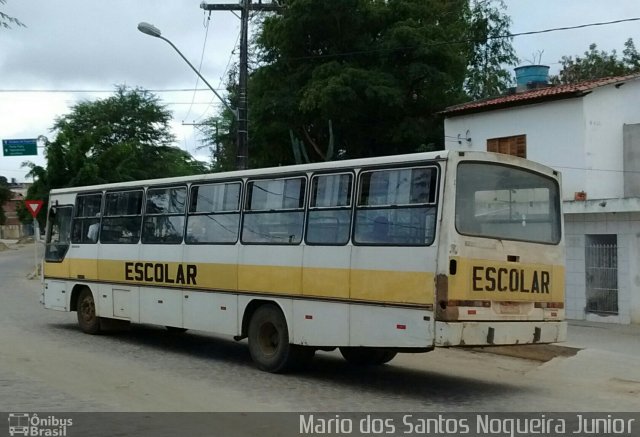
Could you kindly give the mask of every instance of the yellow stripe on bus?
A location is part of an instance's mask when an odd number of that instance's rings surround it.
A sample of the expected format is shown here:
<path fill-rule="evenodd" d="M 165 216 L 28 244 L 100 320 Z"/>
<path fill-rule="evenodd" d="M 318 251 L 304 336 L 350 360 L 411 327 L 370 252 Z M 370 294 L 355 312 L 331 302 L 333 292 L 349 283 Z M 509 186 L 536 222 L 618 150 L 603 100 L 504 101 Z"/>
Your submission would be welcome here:
<path fill-rule="evenodd" d="M 66 259 L 60 263 L 45 263 L 45 277 L 67 278 L 77 280 L 123 283 L 138 285 L 149 284 L 182 288 L 240 291 L 258 293 L 273 293 L 285 295 L 349 299 L 393 303 L 432 304 L 434 291 L 434 274 L 430 272 L 410 272 L 367 270 L 356 270 L 333 268 L 318 268 L 200 263 L 192 263 L 104 260 L 75 259 Z"/>

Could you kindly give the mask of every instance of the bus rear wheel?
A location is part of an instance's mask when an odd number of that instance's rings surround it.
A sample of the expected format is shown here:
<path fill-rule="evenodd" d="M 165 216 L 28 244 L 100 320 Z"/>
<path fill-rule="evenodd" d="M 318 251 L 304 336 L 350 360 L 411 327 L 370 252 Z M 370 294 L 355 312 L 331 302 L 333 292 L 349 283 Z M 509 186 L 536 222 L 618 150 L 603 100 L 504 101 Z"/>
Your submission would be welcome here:
<path fill-rule="evenodd" d="M 249 350 L 252 358 L 259 369 L 273 373 L 282 373 L 300 368 L 308 363 L 313 357 L 316 349 L 290 344 L 286 320 L 280 308 L 273 304 L 265 304 L 257 309 L 251 318 L 248 331 Z"/>
<path fill-rule="evenodd" d="M 100 331 L 100 318 L 96 315 L 94 298 L 90 290 L 86 288 L 80 292 L 77 303 L 77 316 L 78 324 L 83 332 L 90 334 L 98 334 Z"/>
<path fill-rule="evenodd" d="M 397 354 L 397 352 L 377 348 L 359 347 L 341 347 L 340 351 L 345 360 L 351 364 L 358 366 L 375 366 L 385 364 L 392 360 Z"/>

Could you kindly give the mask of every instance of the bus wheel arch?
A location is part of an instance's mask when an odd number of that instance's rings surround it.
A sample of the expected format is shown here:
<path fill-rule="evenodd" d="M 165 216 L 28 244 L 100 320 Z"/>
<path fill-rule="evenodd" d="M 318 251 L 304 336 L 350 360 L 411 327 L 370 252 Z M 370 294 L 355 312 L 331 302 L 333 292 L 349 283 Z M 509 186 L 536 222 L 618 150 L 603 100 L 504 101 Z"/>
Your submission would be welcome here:
<path fill-rule="evenodd" d="M 73 287 L 72 291 L 69 304 L 70 304 L 70 311 L 77 311 L 78 305 L 78 299 L 80 294 L 84 289 L 88 289 L 90 290 L 88 286 L 83 284 L 77 284 Z"/>
<path fill-rule="evenodd" d="M 269 301 L 261 301 L 246 310 L 243 320 L 243 328 L 247 320 L 247 329 L 246 334 L 249 340 L 249 348 L 252 359 L 259 369 L 274 373 L 283 373 L 303 367 L 312 359 L 315 353 L 315 349 L 307 347 L 291 344 L 286 316 L 279 305 L 275 302 Z"/>
<path fill-rule="evenodd" d="M 258 299 L 254 299 L 249 302 L 245 308 L 242 319 L 241 326 L 240 335 L 233 337 L 237 340 L 241 340 L 248 337 L 249 325 L 253 315 L 260 306 L 271 304 L 276 305 L 278 304 L 274 301 Z"/>
<path fill-rule="evenodd" d="M 95 301 L 92 291 L 87 286 L 76 286 L 71 296 L 76 298 L 72 300 L 72 305 L 76 308 L 78 324 L 82 331 L 88 334 L 98 334 L 101 330 L 101 321 L 96 312 Z M 76 294 L 76 288 L 78 289 Z"/>

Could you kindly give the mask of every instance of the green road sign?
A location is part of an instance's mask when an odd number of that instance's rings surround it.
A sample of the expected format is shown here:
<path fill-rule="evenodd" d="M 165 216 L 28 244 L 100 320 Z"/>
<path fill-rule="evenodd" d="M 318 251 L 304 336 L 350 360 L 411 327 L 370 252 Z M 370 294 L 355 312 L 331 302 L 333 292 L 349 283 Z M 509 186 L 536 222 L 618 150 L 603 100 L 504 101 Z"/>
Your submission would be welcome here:
<path fill-rule="evenodd" d="M 3 150 L 3 154 L 5 157 L 12 156 L 37 155 L 37 139 L 12 139 L 8 140 L 2 140 Z"/>

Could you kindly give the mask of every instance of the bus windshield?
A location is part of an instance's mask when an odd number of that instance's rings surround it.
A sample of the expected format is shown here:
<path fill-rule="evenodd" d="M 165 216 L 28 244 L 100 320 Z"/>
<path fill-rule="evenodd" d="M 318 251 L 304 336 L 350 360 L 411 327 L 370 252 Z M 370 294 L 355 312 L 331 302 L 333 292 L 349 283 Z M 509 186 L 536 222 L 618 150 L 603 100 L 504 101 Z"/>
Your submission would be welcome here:
<path fill-rule="evenodd" d="M 462 234 L 490 238 L 525 241 L 549 244 L 557 244 L 560 240 L 560 206 L 559 187 L 556 181 L 541 174 L 503 165 L 477 162 L 463 162 L 458 165 L 456 189 L 456 212 L 455 221 L 457 231 Z"/>

